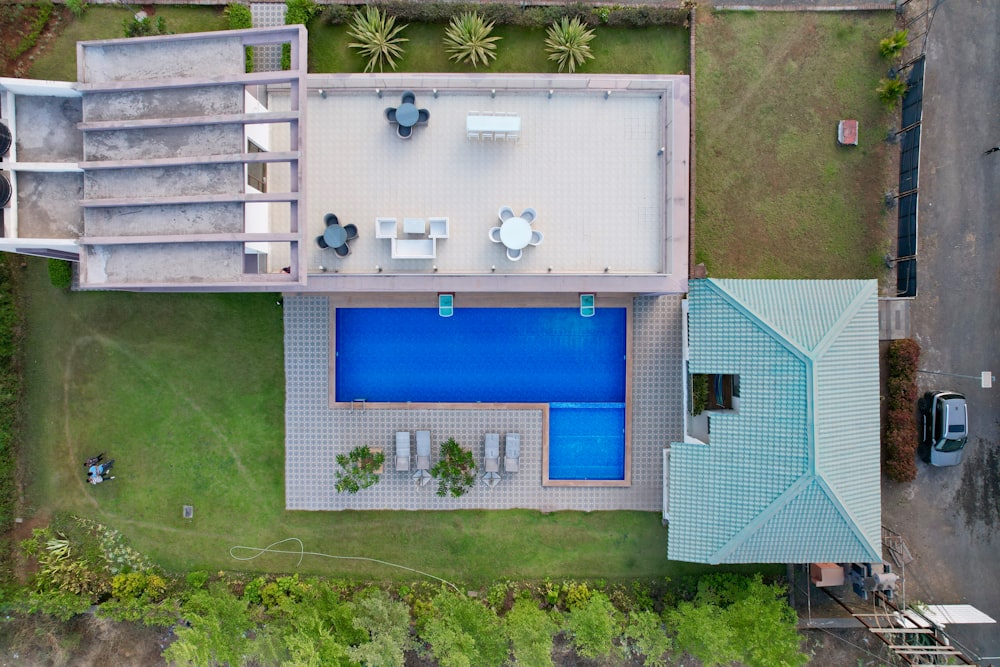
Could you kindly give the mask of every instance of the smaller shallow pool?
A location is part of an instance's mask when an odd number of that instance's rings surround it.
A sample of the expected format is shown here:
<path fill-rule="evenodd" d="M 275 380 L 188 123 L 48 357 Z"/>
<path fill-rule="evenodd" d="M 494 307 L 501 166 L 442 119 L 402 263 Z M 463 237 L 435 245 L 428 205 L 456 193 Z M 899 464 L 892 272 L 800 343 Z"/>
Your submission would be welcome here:
<path fill-rule="evenodd" d="M 549 414 L 549 480 L 623 480 L 625 473 L 625 403 L 551 403 Z"/>

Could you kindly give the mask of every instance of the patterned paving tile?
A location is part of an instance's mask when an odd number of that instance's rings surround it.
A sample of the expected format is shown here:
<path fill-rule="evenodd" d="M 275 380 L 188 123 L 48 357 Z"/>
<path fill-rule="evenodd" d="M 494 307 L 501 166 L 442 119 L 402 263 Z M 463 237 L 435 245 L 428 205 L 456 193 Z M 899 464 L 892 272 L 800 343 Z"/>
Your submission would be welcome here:
<path fill-rule="evenodd" d="M 286 3 L 270 2 L 256 2 L 250 4 L 253 27 L 271 27 L 285 25 Z M 282 50 L 280 45 L 266 45 L 254 47 L 254 71 L 273 71 L 281 69 L 281 56 Z"/>
<path fill-rule="evenodd" d="M 633 307 L 632 456 L 632 486 L 625 488 L 579 487 L 543 487 L 541 470 L 542 416 L 539 410 L 443 410 L 329 409 L 328 400 L 329 303 L 325 296 L 285 296 L 286 443 L 286 508 L 294 510 L 356 510 L 399 509 L 418 510 L 531 508 L 544 511 L 629 509 L 655 511 L 662 507 L 662 448 L 683 436 L 680 296 L 636 297 Z M 355 495 L 338 494 L 334 488 L 335 456 L 363 443 L 382 448 L 391 459 L 395 431 L 431 430 L 432 461 L 437 460 L 440 443 L 450 437 L 471 448 L 478 465 L 482 463 L 484 433 L 521 433 L 521 472 L 505 475 L 498 486 L 491 490 L 480 482 L 461 499 L 436 497 L 434 483 L 418 488 L 408 474 L 391 470 L 390 461 L 378 484 Z"/>

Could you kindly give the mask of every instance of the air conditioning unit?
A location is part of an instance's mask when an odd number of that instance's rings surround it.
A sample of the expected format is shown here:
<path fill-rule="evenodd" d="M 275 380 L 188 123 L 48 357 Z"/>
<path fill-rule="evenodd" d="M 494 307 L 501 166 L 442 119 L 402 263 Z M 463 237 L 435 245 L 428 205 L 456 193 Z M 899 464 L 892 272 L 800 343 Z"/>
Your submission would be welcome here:
<path fill-rule="evenodd" d="M 0 208 L 7 207 L 12 195 L 12 187 L 9 178 L 4 172 L 0 172 Z"/>
<path fill-rule="evenodd" d="M 0 158 L 7 155 L 10 149 L 12 142 L 12 135 L 9 127 L 4 122 L 0 122 Z"/>

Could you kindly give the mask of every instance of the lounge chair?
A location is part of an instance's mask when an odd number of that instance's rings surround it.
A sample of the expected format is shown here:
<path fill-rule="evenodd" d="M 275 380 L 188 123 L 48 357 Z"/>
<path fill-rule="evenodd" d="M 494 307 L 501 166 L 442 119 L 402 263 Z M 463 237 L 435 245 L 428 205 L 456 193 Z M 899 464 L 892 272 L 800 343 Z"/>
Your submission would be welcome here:
<path fill-rule="evenodd" d="M 522 213 L 520 217 L 530 224 L 536 219 L 537 215 L 535 209 L 529 207 L 525 209 Z"/>
<path fill-rule="evenodd" d="M 396 116 L 396 108 L 392 107 L 387 107 L 384 112 L 387 120 L 391 123 L 397 123 Z"/>
<path fill-rule="evenodd" d="M 506 433 L 504 468 L 506 472 L 510 473 L 519 472 L 520 441 L 520 435 L 516 433 Z"/>
<path fill-rule="evenodd" d="M 402 139 L 409 139 L 412 135 L 412 127 L 405 126 L 401 125 L 397 125 L 397 136 Z"/>
<path fill-rule="evenodd" d="M 410 470 L 410 431 L 404 432 L 396 432 L 396 470 L 407 472 Z"/>
<path fill-rule="evenodd" d="M 521 249 L 515 249 L 507 248 L 507 256 L 508 260 L 513 261 L 519 261 L 522 257 L 523 253 Z"/>
<path fill-rule="evenodd" d="M 417 124 L 426 124 L 429 120 L 430 115 L 428 109 L 418 109 L 418 117 Z"/>
<path fill-rule="evenodd" d="M 500 482 L 499 465 L 500 451 L 499 434 L 495 433 L 488 433 L 485 437 L 484 470 L 483 482 L 490 488 L 494 488 Z"/>
<path fill-rule="evenodd" d="M 358 229 L 356 225 L 352 224 L 348 224 L 344 226 L 344 232 L 345 230 L 347 240 L 352 240 L 358 237 Z"/>
<path fill-rule="evenodd" d="M 406 102 L 411 104 L 415 103 L 415 94 L 411 91 L 404 91 L 401 96 L 401 103 L 405 104 Z"/>
<path fill-rule="evenodd" d="M 318 236 L 316 240 L 317 244 L 321 249 L 325 249 L 329 247 L 324 238 L 321 234 L 320 236 Z"/>
<path fill-rule="evenodd" d="M 536 246 L 540 245 L 543 241 L 544 237 L 543 233 L 537 230 L 532 230 L 529 245 Z"/>
<path fill-rule="evenodd" d="M 430 432 L 426 430 L 418 430 L 416 433 L 416 471 L 414 478 L 418 484 L 422 486 L 428 483 L 431 477 L 429 471 L 431 466 L 430 463 L 431 447 L 430 438 Z"/>
<path fill-rule="evenodd" d="M 515 216 L 512 208 L 508 206 L 504 206 L 499 209 L 498 215 L 501 222 L 503 222 Z"/>
<path fill-rule="evenodd" d="M 492 242 L 497 243 L 501 243 L 500 230 L 500 226 L 493 226 L 489 231 L 489 237 Z"/>
<path fill-rule="evenodd" d="M 337 225 L 339 224 L 339 220 L 338 216 L 332 213 L 327 213 L 324 217 L 324 222 L 326 226 Z"/>
<path fill-rule="evenodd" d="M 349 255 L 351 251 L 349 246 L 345 240 L 344 244 L 333 249 L 335 253 L 338 257 L 345 257 Z"/>

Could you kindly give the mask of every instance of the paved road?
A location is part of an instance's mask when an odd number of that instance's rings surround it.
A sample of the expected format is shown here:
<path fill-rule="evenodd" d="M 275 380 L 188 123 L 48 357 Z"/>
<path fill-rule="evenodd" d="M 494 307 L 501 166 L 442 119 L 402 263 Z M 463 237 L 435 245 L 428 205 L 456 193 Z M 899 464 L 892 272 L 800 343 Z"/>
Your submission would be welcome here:
<path fill-rule="evenodd" d="M 921 157 L 918 254 L 918 296 L 912 308 L 913 329 L 923 349 L 921 369 L 972 375 L 988 369 L 1000 378 L 1000 307 L 1000 232 L 1000 152 L 984 156 L 983 151 L 1000 143 L 1000 37 L 1000 3 L 995 0 L 945 0 L 937 9 L 928 38 Z M 981 389 L 977 380 L 920 374 L 921 389 L 954 389 L 968 395 L 973 443 L 961 468 L 933 469 L 920 463 L 918 482 L 904 487 L 888 484 L 884 490 L 884 523 L 904 534 L 918 560 L 907 568 L 907 599 L 938 603 L 969 603 L 1000 621 L 1000 388 Z M 986 626 L 955 626 L 953 636 L 1000 665 L 1000 625 Z"/>

